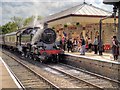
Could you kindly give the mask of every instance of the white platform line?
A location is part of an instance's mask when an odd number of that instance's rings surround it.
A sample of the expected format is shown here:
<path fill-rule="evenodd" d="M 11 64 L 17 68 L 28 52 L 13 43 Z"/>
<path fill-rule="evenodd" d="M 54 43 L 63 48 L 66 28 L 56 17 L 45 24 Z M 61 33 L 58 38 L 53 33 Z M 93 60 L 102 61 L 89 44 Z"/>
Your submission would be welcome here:
<path fill-rule="evenodd" d="M 116 61 L 104 60 L 99 58 L 95 58 L 94 56 L 94 58 L 92 57 L 82 56 L 73 54 L 65 53 L 65 55 L 68 55 L 78 57 L 87 59 L 94 60 L 92 59 L 99 61 L 108 62 L 109 63 L 120 64 L 120 62 Z"/>
<path fill-rule="evenodd" d="M 11 77 L 19 89 L 21 89 L 22 88 L 14 76 L 9 69 L 8 65 L 4 62 L 4 61 L 0 56 L 0 59 L 4 65 Z"/>

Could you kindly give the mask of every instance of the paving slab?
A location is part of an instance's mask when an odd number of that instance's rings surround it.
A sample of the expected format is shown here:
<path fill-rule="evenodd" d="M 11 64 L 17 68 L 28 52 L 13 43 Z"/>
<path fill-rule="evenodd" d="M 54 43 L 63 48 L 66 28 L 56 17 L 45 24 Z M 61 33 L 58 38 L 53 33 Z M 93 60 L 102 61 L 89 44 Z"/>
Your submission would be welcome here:
<path fill-rule="evenodd" d="M 1 60 L 0 61 L 0 89 L 6 88 L 5 89 L 7 88 L 10 89 L 8 88 L 17 89 L 18 87 L 13 79 L 10 74 L 8 70 L 4 64 L 3 64 Z"/>

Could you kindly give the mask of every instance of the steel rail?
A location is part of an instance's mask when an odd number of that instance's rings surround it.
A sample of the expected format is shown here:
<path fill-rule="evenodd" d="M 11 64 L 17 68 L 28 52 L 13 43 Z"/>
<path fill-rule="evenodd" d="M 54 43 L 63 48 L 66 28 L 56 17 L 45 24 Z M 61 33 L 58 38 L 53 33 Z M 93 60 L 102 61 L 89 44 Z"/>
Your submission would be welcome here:
<path fill-rule="evenodd" d="M 104 88 L 94 84 L 84 80 L 74 76 L 68 73 L 61 70 L 59 70 L 50 66 L 51 65 L 47 65 L 43 64 L 46 66 L 52 69 L 61 73 L 65 74 L 65 75 L 75 79 L 81 81 L 90 85 L 100 90 L 104 90 Z"/>
<path fill-rule="evenodd" d="M 37 76 L 44 81 L 49 85 L 53 88 L 51 89 L 62 90 L 60 88 L 45 78 L 41 75 L 36 72 L 23 63 L 18 60 L 14 57 L 9 55 L 2 51 L 3 53 L 11 58 L 23 66 L 31 72 L 35 74 Z"/>
<path fill-rule="evenodd" d="M 78 68 L 68 65 L 61 63 L 58 64 L 69 67 L 76 70 L 80 71 L 84 73 L 88 73 L 87 74 L 95 76 L 99 78 L 105 79 L 112 82 L 119 84 L 120 84 L 120 81 L 114 80 L 110 78 L 100 75 L 87 71 L 82 69 Z"/>
<path fill-rule="evenodd" d="M 8 65 L 7 65 L 10 71 L 13 75 L 21 87 L 20 90 L 26 90 L 24 85 L 22 83 L 17 77 L 15 74 Z"/>

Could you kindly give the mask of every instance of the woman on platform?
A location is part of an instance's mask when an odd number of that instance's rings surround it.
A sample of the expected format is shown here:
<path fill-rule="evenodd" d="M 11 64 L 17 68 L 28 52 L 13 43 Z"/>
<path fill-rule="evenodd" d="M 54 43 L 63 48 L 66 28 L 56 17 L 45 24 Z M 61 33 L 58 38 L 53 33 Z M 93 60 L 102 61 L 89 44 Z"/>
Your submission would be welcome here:
<path fill-rule="evenodd" d="M 119 54 L 119 43 L 116 36 L 113 36 L 112 43 L 112 53 L 115 61 L 116 59 L 117 61 Z"/>

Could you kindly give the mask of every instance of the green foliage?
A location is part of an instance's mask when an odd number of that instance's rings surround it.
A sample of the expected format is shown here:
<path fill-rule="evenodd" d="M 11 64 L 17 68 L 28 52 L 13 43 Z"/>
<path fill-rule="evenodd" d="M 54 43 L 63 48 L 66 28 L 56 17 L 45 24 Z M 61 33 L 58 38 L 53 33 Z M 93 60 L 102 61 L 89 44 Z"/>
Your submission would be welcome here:
<path fill-rule="evenodd" d="M 67 24 L 65 24 L 64 27 L 67 27 Z"/>
<path fill-rule="evenodd" d="M 29 25 L 33 22 L 36 17 L 34 16 L 33 16 L 26 18 L 24 21 L 23 26 L 25 26 Z M 39 16 L 38 15 L 37 20 L 41 20 L 42 18 L 43 17 Z"/>
<path fill-rule="evenodd" d="M 19 30 L 19 28 L 22 28 L 23 24 L 23 18 L 14 16 L 14 17 L 11 18 L 11 19 L 15 24 L 16 22 L 16 24 Z"/>
<path fill-rule="evenodd" d="M 17 29 L 18 28 L 16 23 L 12 22 L 8 22 L 8 23 L 4 25 L 1 27 L 2 33 L 3 34 L 4 34 L 16 31 Z"/>
<path fill-rule="evenodd" d="M 77 21 L 76 26 L 79 26 L 81 24 L 78 22 Z"/>
<path fill-rule="evenodd" d="M 0 26 L 0 34 L 2 34 L 2 26 Z"/>
<path fill-rule="evenodd" d="M 29 18 L 23 19 L 24 18 L 14 16 L 14 17 L 11 18 L 12 21 L 7 23 L 4 25 L 0 26 L 0 34 L 4 34 L 8 33 L 13 32 L 23 27 L 30 25 L 31 22 L 32 24 L 33 20 L 34 22 L 35 16 L 27 17 Z M 42 18 L 43 17 L 39 16 L 38 15 L 37 20 L 41 20 Z"/>
<path fill-rule="evenodd" d="M 28 25 L 34 20 L 34 16 L 33 16 L 26 18 L 24 21 L 23 26 L 27 26 Z"/>
<path fill-rule="evenodd" d="M 38 16 L 38 20 L 41 20 L 42 18 L 42 16 Z"/>

